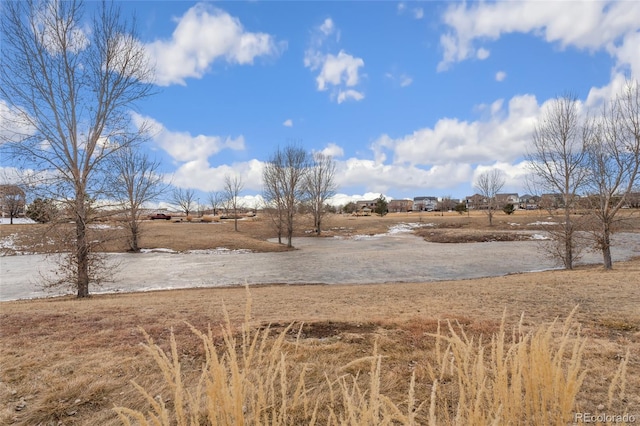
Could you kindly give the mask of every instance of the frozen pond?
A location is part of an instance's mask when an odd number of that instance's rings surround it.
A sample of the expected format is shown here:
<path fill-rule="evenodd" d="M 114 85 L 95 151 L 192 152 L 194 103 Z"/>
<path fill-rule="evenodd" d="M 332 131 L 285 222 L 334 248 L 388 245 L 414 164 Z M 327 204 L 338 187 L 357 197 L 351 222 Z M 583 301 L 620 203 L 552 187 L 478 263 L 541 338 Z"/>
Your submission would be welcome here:
<path fill-rule="evenodd" d="M 90 288 L 91 293 L 144 291 L 149 290 L 267 283 L 350 284 L 396 282 L 425 282 L 439 280 L 472 278 L 549 269 L 557 266 L 547 258 L 541 246 L 547 242 L 533 238 L 531 241 L 452 244 L 429 243 L 409 233 L 393 233 L 377 236 L 346 239 L 330 238 L 300 238 L 294 240 L 295 251 L 279 253 L 252 253 L 228 251 L 207 251 L 184 254 L 161 252 L 110 254 L 108 260 L 119 265 L 115 282 L 105 284 L 100 288 Z M 56 292 L 45 292 L 39 284 L 41 273 L 47 274 L 51 268 L 50 261 L 43 255 L 0 256 L 0 301 L 65 294 L 62 288 Z M 613 251 L 614 261 L 625 260 L 640 254 L 640 234 L 627 233 L 615 235 Z M 600 263 L 600 253 L 586 253 L 581 263 Z"/>

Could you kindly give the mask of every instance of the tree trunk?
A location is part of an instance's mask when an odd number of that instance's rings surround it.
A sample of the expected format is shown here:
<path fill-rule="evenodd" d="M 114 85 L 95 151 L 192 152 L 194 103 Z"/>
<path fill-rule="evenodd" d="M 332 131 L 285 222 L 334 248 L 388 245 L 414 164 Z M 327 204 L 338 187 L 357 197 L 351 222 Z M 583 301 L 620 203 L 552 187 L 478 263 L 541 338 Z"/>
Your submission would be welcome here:
<path fill-rule="evenodd" d="M 610 246 L 610 228 L 609 224 L 606 220 L 603 225 L 602 245 L 603 261 L 604 268 L 607 270 L 612 270 L 612 260 Z"/>
<path fill-rule="evenodd" d="M 140 230 L 137 222 L 134 217 L 133 219 L 132 217 L 131 228 L 130 249 L 134 252 L 138 252 L 140 251 L 138 243 Z"/>
<path fill-rule="evenodd" d="M 565 218 L 564 228 L 565 260 L 564 258 L 565 269 L 572 270 L 573 268 L 573 232 L 569 209 L 565 205 L 565 211 L 564 220 Z"/>
<path fill-rule="evenodd" d="M 84 194 L 82 194 L 77 196 L 76 205 L 77 210 L 76 225 L 76 251 L 77 273 L 77 298 L 89 297 L 89 244 L 86 225 L 86 207 L 84 204 Z"/>
<path fill-rule="evenodd" d="M 291 212 L 288 212 L 287 223 L 287 245 L 288 249 L 293 247 L 292 243 L 293 225 L 293 215 L 292 217 L 293 212 L 289 211 Z"/>

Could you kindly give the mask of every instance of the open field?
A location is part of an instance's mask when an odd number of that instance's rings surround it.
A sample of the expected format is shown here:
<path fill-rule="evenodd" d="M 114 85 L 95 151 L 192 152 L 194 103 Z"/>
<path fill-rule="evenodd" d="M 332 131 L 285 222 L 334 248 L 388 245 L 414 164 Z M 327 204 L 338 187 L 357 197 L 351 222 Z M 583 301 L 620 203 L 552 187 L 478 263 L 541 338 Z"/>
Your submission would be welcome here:
<path fill-rule="evenodd" d="M 419 234 L 428 241 L 439 242 L 462 242 L 519 240 L 523 232 L 544 231 L 562 220 L 561 215 L 553 215 L 546 211 L 528 211 L 520 210 L 511 215 L 496 213 L 493 226 L 489 227 L 486 215 L 478 211 L 462 215 L 454 212 L 392 213 L 382 217 L 373 216 L 329 215 L 325 218 L 322 235 L 326 237 L 338 236 L 371 235 L 384 233 L 392 226 L 399 223 L 417 223 L 430 226 Z M 222 247 L 233 250 L 246 249 L 257 252 L 285 251 L 286 247 L 266 241 L 276 236 L 267 219 L 260 215 L 253 218 L 247 218 L 239 221 L 239 231 L 235 233 L 232 220 L 226 220 L 219 223 L 199 223 L 197 217 L 194 222 L 154 221 L 144 221 L 140 247 L 148 249 L 165 248 L 177 251 L 213 249 Z M 34 224 L 30 225 L 0 225 L 0 254 L 10 255 L 17 252 L 40 253 L 53 251 L 60 247 L 60 231 L 47 225 Z M 113 221 L 91 225 L 92 240 L 101 241 L 98 249 L 107 252 L 123 252 L 127 250 L 125 230 L 122 223 Z M 620 214 L 625 220 L 617 224 L 617 231 L 640 232 L 640 211 L 627 209 Z M 311 236 L 312 227 L 310 219 L 304 217 L 299 220 L 294 236 Z"/>
<path fill-rule="evenodd" d="M 310 387 L 320 388 L 324 378 L 369 371 L 365 363 L 342 368 L 355 359 L 371 354 L 375 343 L 383 356 L 381 391 L 399 406 L 405 404 L 412 371 L 416 377 L 416 400 L 428 400 L 431 388 L 428 364 L 433 362 L 434 339 L 427 334 L 437 330 L 438 319 L 458 321 L 470 337 L 487 339 L 498 331 L 503 313 L 509 328 L 516 325 L 524 312 L 524 330 L 532 330 L 558 317 L 562 320 L 578 305 L 575 317 L 586 340 L 582 366 L 587 372 L 576 402 L 575 411 L 640 415 L 640 259 L 616 263 L 613 271 L 604 271 L 598 266 L 585 266 L 573 271 L 551 271 L 472 280 L 417 283 L 362 285 L 275 285 L 251 287 L 252 325 L 256 330 L 270 323 L 276 334 L 293 321 L 295 333 L 288 334 L 287 358 L 306 369 Z M 185 377 L 193 378 L 204 359 L 201 341 L 189 331 L 185 321 L 202 331 L 212 325 L 214 338 L 218 339 L 224 303 L 235 326 L 242 322 L 247 294 L 243 288 L 216 288 L 93 296 L 86 300 L 61 298 L 0 303 L 0 424 L 44 425 L 49 424 L 120 424 L 112 407 L 123 406 L 146 411 L 150 406 L 131 384 L 132 379 L 154 394 L 161 394 L 170 407 L 172 398 L 158 368 L 139 343 L 144 342 L 143 329 L 166 351 L 173 328 Z M 496 226 L 488 229 L 485 216 L 460 216 L 456 214 L 390 215 L 384 218 L 364 217 L 332 217 L 326 235 L 354 236 L 384 233 L 393 223 L 414 222 L 434 223 L 434 231 L 453 232 L 457 235 L 544 230 L 537 222 L 549 222 L 548 216 L 521 214 L 497 217 Z M 248 248 L 256 251 L 276 245 L 263 240 L 271 235 L 260 220 L 240 222 L 240 233 L 233 233 L 233 223 L 215 224 L 150 222 L 144 248 L 165 247 L 180 251 L 197 248 Z M 608 391 L 621 360 L 627 360 L 625 386 Z M 17 232 L 28 240 L 28 229 L 1 226 L 2 237 Z M 455 399 L 455 381 L 440 384 L 444 394 Z M 304 323 L 298 344 L 294 344 L 299 324 Z M 638 229 L 637 222 L 627 225 L 626 231 Z M 424 421 L 429 404 L 420 414 Z M 113 228 L 95 229 L 107 233 Z M 27 244 L 16 249 L 28 250 Z"/>

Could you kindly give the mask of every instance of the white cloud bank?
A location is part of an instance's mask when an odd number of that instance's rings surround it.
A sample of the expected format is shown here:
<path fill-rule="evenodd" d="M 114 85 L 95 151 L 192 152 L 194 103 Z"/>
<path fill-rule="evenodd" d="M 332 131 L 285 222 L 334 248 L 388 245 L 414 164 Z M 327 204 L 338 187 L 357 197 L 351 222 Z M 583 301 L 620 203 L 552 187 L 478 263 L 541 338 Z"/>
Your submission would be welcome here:
<path fill-rule="evenodd" d="M 259 32 L 247 32 L 238 19 L 219 9 L 204 3 L 199 3 L 191 8 L 177 20 L 177 25 L 170 39 L 153 41 L 145 46 L 150 59 L 156 66 L 156 84 L 163 86 L 174 84 L 185 85 L 185 78 L 201 78 L 216 60 L 222 60 L 228 63 L 244 65 L 252 64 L 257 57 L 278 55 L 285 47 L 287 43 L 277 43 L 272 35 Z"/>
<path fill-rule="evenodd" d="M 314 29 L 309 47 L 306 51 L 304 57 L 304 66 L 313 71 L 319 71 L 316 80 L 317 91 L 326 91 L 330 89 L 330 98 L 340 104 L 348 100 L 360 101 L 365 97 L 363 92 L 356 89 L 360 81 L 360 70 L 364 65 L 364 60 L 347 53 L 342 49 L 336 54 L 323 52 L 325 43 L 331 35 L 336 34 L 336 39 L 339 39 L 339 33 L 331 18 L 327 18 L 321 25 Z"/>
<path fill-rule="evenodd" d="M 438 71 L 444 71 L 453 64 L 474 57 L 485 59 L 490 52 L 483 47 L 477 48 L 476 44 L 480 41 L 491 41 L 499 39 L 502 35 L 512 33 L 530 33 L 542 38 L 549 43 L 558 43 L 562 49 L 570 46 L 589 51 L 606 50 L 617 62 L 617 67 L 621 68 L 630 67 L 634 76 L 640 75 L 640 55 L 637 50 L 640 45 L 640 2 L 632 1 L 614 1 L 540 2 L 533 0 L 506 2 L 453 3 L 445 13 L 442 20 L 451 29 L 440 37 L 440 41 L 443 51 L 443 59 L 438 65 Z"/>

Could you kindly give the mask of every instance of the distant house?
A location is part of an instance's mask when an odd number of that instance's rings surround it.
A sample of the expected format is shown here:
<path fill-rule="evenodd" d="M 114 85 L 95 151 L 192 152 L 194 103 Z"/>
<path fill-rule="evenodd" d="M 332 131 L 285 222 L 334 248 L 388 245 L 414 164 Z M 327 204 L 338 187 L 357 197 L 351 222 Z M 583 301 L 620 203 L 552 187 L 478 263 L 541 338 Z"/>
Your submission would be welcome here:
<path fill-rule="evenodd" d="M 488 199 L 480 194 L 473 194 L 475 195 L 465 197 L 465 201 L 468 209 L 470 210 L 474 210 L 487 209 L 488 203 Z"/>
<path fill-rule="evenodd" d="M 631 192 L 627 195 L 626 199 L 625 204 L 627 207 L 634 208 L 640 208 L 640 192 Z"/>
<path fill-rule="evenodd" d="M 551 210 L 549 209 L 555 209 L 563 207 L 564 203 L 562 194 L 558 193 L 547 193 L 541 195 L 539 204 L 540 208 Z"/>
<path fill-rule="evenodd" d="M 519 205 L 519 209 L 530 210 L 535 210 L 539 208 L 540 199 L 541 197 L 534 195 L 527 194 L 520 196 Z"/>
<path fill-rule="evenodd" d="M 415 211 L 432 211 L 437 209 L 438 205 L 438 198 L 430 196 L 417 196 L 419 197 L 414 197 L 413 201 L 412 210 Z"/>
<path fill-rule="evenodd" d="M 0 209 L 1 217 L 8 217 L 12 219 L 18 217 L 25 216 L 26 196 L 24 191 L 18 185 L 9 185 L 5 184 L 0 186 Z"/>
<path fill-rule="evenodd" d="M 392 200 L 388 202 L 388 212 L 395 212 L 395 213 L 412 211 L 413 207 L 413 200 L 407 199 L 400 199 L 396 200 Z"/>
<path fill-rule="evenodd" d="M 517 193 L 501 193 L 495 195 L 496 204 L 495 204 L 498 209 L 502 209 L 504 207 L 508 204 L 512 204 L 517 210 L 519 208 L 520 198 Z"/>
<path fill-rule="evenodd" d="M 356 201 L 356 206 L 358 211 L 362 211 L 366 208 L 370 209 L 370 211 L 374 210 L 378 201 L 378 198 L 377 198 L 373 200 L 364 200 Z"/>

